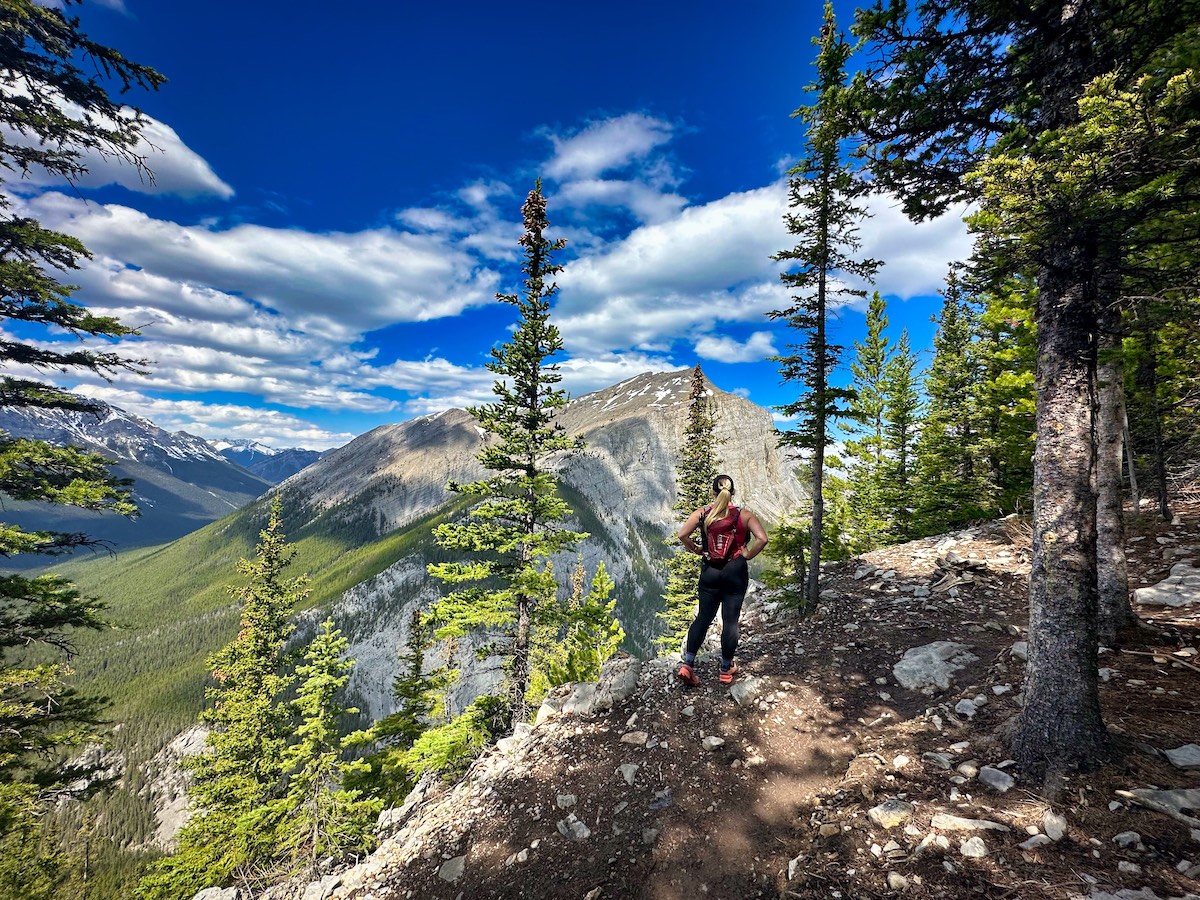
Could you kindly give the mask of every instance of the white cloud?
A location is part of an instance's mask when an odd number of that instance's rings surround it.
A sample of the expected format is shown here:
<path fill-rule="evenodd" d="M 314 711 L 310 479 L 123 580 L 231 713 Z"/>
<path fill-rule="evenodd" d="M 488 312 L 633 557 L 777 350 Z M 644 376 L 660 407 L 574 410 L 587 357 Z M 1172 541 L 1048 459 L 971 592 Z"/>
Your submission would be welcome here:
<path fill-rule="evenodd" d="M 590 123 L 583 128 L 565 137 L 550 133 L 546 135 L 554 145 L 554 154 L 544 168 L 548 176 L 560 181 L 594 178 L 608 171 L 622 168 L 645 157 L 653 150 L 672 139 L 674 128 L 668 123 L 642 114 L 633 113 Z"/>
<path fill-rule="evenodd" d="M 54 191 L 29 201 L 30 209 L 45 225 L 77 236 L 94 252 L 181 284 L 245 296 L 285 317 L 292 328 L 325 335 L 334 340 L 348 341 L 367 331 L 404 321 L 422 321 L 457 315 L 465 309 L 490 302 L 499 279 L 495 272 L 480 266 L 473 257 L 444 236 L 380 229 L 351 233 L 318 233 L 245 224 L 221 231 L 206 225 L 183 225 L 154 218 L 125 206 L 88 204 Z"/>
<path fill-rule="evenodd" d="M 174 400 L 149 397 L 139 392 L 94 385 L 78 385 L 75 392 L 103 401 L 149 420 L 168 431 L 184 431 L 209 440 L 224 439 L 254 439 L 276 448 L 299 447 L 317 450 L 331 449 L 343 445 L 353 438 L 353 434 L 328 431 L 294 416 L 274 410 L 229 404 L 212 404 L 189 400 Z"/>
<path fill-rule="evenodd" d="M 785 179 L 770 185 L 683 209 L 672 219 L 639 227 L 624 237 L 570 263 L 559 279 L 561 294 L 556 308 L 557 322 L 572 353 L 592 354 L 634 348 L 659 347 L 678 339 L 707 340 L 703 346 L 725 353 L 732 352 L 715 337 L 721 322 L 762 322 L 765 312 L 788 305 L 788 295 L 779 280 L 780 266 L 769 257 L 795 241 L 782 223 L 788 197 Z M 862 255 L 885 260 L 876 285 L 883 293 L 903 298 L 936 293 L 942 283 L 949 261 L 969 256 L 971 243 L 958 209 L 933 222 L 912 224 L 888 198 L 879 198 L 870 204 L 874 215 L 861 224 Z"/>
<path fill-rule="evenodd" d="M 135 192 L 150 194 L 171 194 L 191 198 L 210 195 L 229 200 L 234 194 L 233 188 L 220 179 L 204 159 L 188 147 L 172 127 L 144 113 L 140 139 L 129 151 L 130 155 L 143 160 L 148 173 L 126 160 L 124 155 L 105 154 L 96 149 L 82 149 L 77 160 L 87 171 L 73 182 L 80 187 L 99 187 L 115 183 Z M 34 166 L 24 180 L 26 184 L 45 186 L 61 186 L 65 179 Z M 4 124 L 0 129 L 6 140 L 21 146 L 37 146 L 32 134 L 21 133 Z M 65 100 L 57 103 L 70 118 L 81 120 L 87 118 L 82 108 Z M 4 80 L 4 90 L 21 95 L 28 95 L 24 88 Z M 131 107 L 122 107 L 120 115 L 129 119 L 136 115 Z M 124 10 L 119 1 L 107 4 L 115 9 Z"/>
<path fill-rule="evenodd" d="M 724 363 L 734 363 L 760 361 L 776 353 L 771 334 L 765 331 L 759 331 L 752 334 L 748 340 L 743 343 L 725 336 L 704 335 L 695 342 L 695 351 L 701 358 L 713 360 Z"/>
<path fill-rule="evenodd" d="M 641 223 L 656 223 L 666 221 L 678 215 L 688 201 L 678 194 L 635 181 L 623 180 L 590 179 L 565 183 L 553 198 L 575 208 L 585 208 L 595 206 L 628 208 Z"/>

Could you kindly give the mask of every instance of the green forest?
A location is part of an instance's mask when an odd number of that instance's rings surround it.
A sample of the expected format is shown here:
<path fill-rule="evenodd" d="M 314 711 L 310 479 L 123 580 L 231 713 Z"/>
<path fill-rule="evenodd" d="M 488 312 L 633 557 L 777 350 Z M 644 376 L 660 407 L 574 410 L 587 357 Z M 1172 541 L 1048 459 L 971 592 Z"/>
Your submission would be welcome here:
<path fill-rule="evenodd" d="M 1095 677 L 1098 646 L 1115 647 L 1134 618 L 1121 550 L 1131 517 L 1173 518 L 1172 504 L 1197 497 L 1200 471 L 1200 14 L 1197 4 L 890 0 L 838 23 L 830 6 L 811 50 L 815 74 L 794 115 L 805 126 L 781 215 L 795 244 L 773 256 L 792 302 L 769 316 L 788 325 L 794 343 L 772 358 L 795 400 L 780 409 L 779 446 L 800 453 L 811 503 L 772 525 L 763 578 L 805 616 L 819 607 L 821 563 L 1015 514 L 1032 531 L 1027 694 L 1006 746 L 1028 782 L 1102 764 L 1110 744 Z M 487 748 L 530 721 L 553 687 L 595 678 L 638 623 L 618 621 L 617 607 L 655 633 L 661 655 L 675 653 L 692 617 L 699 564 L 671 535 L 637 535 L 660 548 L 662 597 L 633 597 L 600 566 L 555 569 L 550 557 L 578 554 L 599 529 L 577 492 L 555 479 L 552 460 L 585 450 L 555 419 L 568 400 L 556 360 L 564 345 L 553 319 L 564 239 L 552 236 L 552 212 L 538 180 L 521 205 L 520 291 L 496 296 L 518 319 L 487 352 L 494 399 L 469 411 L 484 434 L 481 481 L 449 484 L 451 500 L 435 512 L 383 535 L 372 516 L 312 515 L 305 498 L 282 490 L 168 545 L 54 565 L 59 554 L 94 543 L 87 536 L 0 526 L 0 556 L 43 556 L 45 568 L 0 576 L 0 898 L 187 899 L 208 886 L 255 890 L 318 873 L 321 860 L 357 858 L 375 847 L 374 821 L 426 775 L 454 780 Z M 6 83 L 26 86 L 0 102 L 0 155 L 6 183 L 35 167 L 80 180 L 93 151 L 148 167 L 134 151 L 145 119 L 120 113 L 123 91 L 159 90 L 163 75 L 87 38 L 65 4 L 5 0 L 0 10 L 0 54 Z M 91 314 L 61 277 L 90 258 L 83 243 L 17 214 L 0 193 L 0 360 L 8 371 L 139 371 L 149 363 L 106 351 L 98 341 L 66 345 L 28 336 L 38 330 L 104 340 L 132 333 L 132 325 Z M 297 635 L 296 613 L 321 613 L 350 588 L 414 554 L 427 561 L 441 599 L 415 616 L 391 686 L 398 711 L 372 723 L 349 703 L 345 624 L 328 620 Z M 918 221 L 968 202 L 973 257 L 947 270 L 929 352 L 889 326 L 887 261 L 863 258 L 859 236 L 869 198 L 886 193 Z M 0 433 L 0 497 L 136 516 L 130 490 L 98 454 Z M 156 823 L 143 768 L 178 733 L 200 722 L 206 727 L 205 751 L 186 758 L 192 815 L 171 854 L 144 849 Z M 680 519 L 709 501 L 723 451 L 713 436 L 717 415 L 697 364 L 675 472 Z M 501 686 L 452 716 L 445 696 L 461 673 L 431 664 L 433 645 L 479 637 L 504 666 Z M 87 408 L 79 398 L 40 380 L 0 373 L 0 406 L 49 410 Z M 847 302 L 865 310 L 865 336 L 841 347 L 834 311 Z M 125 759 L 124 784 L 90 753 L 101 746 Z M 90 115 L 66 116 L 63 96 Z"/>

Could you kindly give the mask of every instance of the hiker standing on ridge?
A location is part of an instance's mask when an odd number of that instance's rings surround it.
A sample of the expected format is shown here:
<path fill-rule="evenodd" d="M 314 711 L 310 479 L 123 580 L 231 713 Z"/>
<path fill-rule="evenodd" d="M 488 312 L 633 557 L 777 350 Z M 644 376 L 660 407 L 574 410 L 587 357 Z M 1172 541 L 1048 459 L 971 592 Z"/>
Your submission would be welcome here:
<path fill-rule="evenodd" d="M 688 630 L 682 664 L 677 676 L 688 686 L 698 686 L 701 680 L 694 670 L 696 655 L 719 607 L 722 615 L 720 683 L 731 684 L 737 671 L 734 659 L 739 633 L 739 617 L 749 581 L 747 562 L 762 551 L 769 541 L 766 532 L 754 513 L 730 504 L 735 490 L 732 478 L 720 474 L 713 482 L 714 503 L 693 512 L 677 533 L 687 550 L 703 557 L 698 586 L 699 606 L 697 615 Z M 702 543 L 697 543 L 693 536 L 699 529 Z"/>

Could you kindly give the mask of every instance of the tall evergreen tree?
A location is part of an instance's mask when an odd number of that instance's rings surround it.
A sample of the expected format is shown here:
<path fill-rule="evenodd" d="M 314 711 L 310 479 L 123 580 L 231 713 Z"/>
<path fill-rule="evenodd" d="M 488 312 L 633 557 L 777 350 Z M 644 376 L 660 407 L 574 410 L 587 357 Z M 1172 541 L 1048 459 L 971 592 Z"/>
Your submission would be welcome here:
<path fill-rule="evenodd" d="M 885 450 L 883 499 L 888 511 L 888 537 L 895 542 L 912 538 L 912 516 L 915 504 L 913 485 L 916 443 L 922 406 L 914 372 L 918 359 L 911 349 L 908 331 L 904 329 L 883 372 L 882 386 L 884 403 L 883 441 Z"/>
<path fill-rule="evenodd" d="M 102 603 L 82 596 L 61 577 L 2 574 L 0 586 L 0 872 L 24 872 L 9 894 L 0 874 L 0 896 L 36 897 L 40 884 L 53 886 L 63 865 L 54 843 L 38 834 L 39 820 L 51 801 L 87 773 L 63 765 L 64 751 L 95 735 L 103 701 L 78 693 L 72 685 L 73 632 L 105 628 Z M 69 11 L 79 0 L 54 4 L 18 2 L 0 6 L 0 172 L 22 176 L 38 171 L 72 181 L 85 175 L 88 152 L 122 159 L 148 174 L 135 150 L 146 118 L 110 98 L 108 87 L 157 89 L 163 76 L 88 38 Z M 138 371 L 144 362 L 80 345 L 77 339 L 91 337 L 115 339 L 135 333 L 114 318 L 94 315 L 72 299 L 75 288 L 58 280 L 61 273 L 77 269 L 90 254 L 78 239 L 43 228 L 35 218 L 15 213 L 6 178 L 0 178 L 0 320 L 4 320 L 0 365 L 69 372 L 84 370 L 106 377 L 118 371 Z M 113 478 L 101 456 L 0 434 L 0 500 L 38 501 L 135 516 L 125 483 Z M 55 554 L 92 543 L 85 534 L 29 530 L 0 522 L 0 558 L 9 559 L 24 554 Z M 92 406 L 38 380 L 1 373 L 0 406 L 82 410 Z"/>
<path fill-rule="evenodd" d="M 886 495 L 886 474 L 888 466 L 885 438 L 885 417 L 887 404 L 885 381 L 890 355 L 890 340 L 883 334 L 888 324 L 885 301 L 875 290 L 868 305 L 866 316 L 866 336 L 864 341 L 854 343 L 855 356 L 851 364 L 853 397 L 849 405 L 851 424 L 847 430 L 858 437 L 846 441 L 845 450 L 849 463 L 847 486 L 852 505 L 850 549 L 856 553 L 879 547 L 890 526 Z"/>
<path fill-rule="evenodd" d="M 561 526 L 571 509 L 558 495 L 547 461 L 552 453 L 580 448 L 581 442 L 567 436 L 553 417 L 567 402 L 557 365 L 547 361 L 564 347 L 558 330 L 550 321 L 550 303 L 558 287 L 551 279 L 562 269 L 551 258 L 566 245 L 563 239 L 551 241 L 544 235 L 549 226 L 540 180 L 522 207 L 525 231 L 519 242 L 524 249 L 524 295 L 496 295 L 500 301 L 515 306 L 521 317 L 510 341 L 493 350 L 488 368 L 499 377 L 493 386 L 496 402 L 469 410 L 492 439 L 477 456 L 491 477 L 468 484 L 450 484 L 450 490 L 479 501 L 465 521 L 439 526 L 436 533 L 439 546 L 473 556 L 468 560 L 429 565 L 429 573 L 451 585 L 467 585 L 440 599 L 433 610 L 440 623 L 438 637 L 462 636 L 475 629 L 485 629 L 496 638 L 499 651 L 506 657 L 508 729 L 530 717 L 528 698 L 533 629 L 540 605 L 556 602 L 557 587 L 548 557 L 573 546 L 585 536 Z"/>
<path fill-rule="evenodd" d="M 350 643 L 334 626 L 332 620 L 326 620 L 306 651 L 303 662 L 295 669 L 299 680 L 298 695 L 291 705 L 297 714 L 296 741 L 284 751 L 284 767 L 288 774 L 287 794 L 274 802 L 282 825 L 278 838 L 280 851 L 290 857 L 289 871 L 309 876 L 315 874 L 319 861 L 329 856 L 339 860 L 350 853 L 371 850 L 375 844 L 374 825 L 383 801 L 363 798 L 361 791 L 344 787 L 344 779 L 368 768 L 362 760 L 346 761 L 343 757 L 359 736 L 341 736 L 338 720 L 359 710 L 340 706 L 337 698 L 348 682 L 354 661 L 341 658 Z"/>
<path fill-rule="evenodd" d="M 873 44 L 874 57 L 855 82 L 867 139 L 874 149 L 873 171 L 881 187 L 897 192 L 911 216 L 942 213 L 950 203 L 977 196 L 981 186 L 963 177 L 987 158 L 999 159 L 1019 176 L 1009 182 L 1022 189 L 1055 186 L 1055 165 L 1065 159 L 1056 138 L 1078 123 L 1087 85 L 1114 72 L 1119 87 L 1166 61 L 1163 53 L 1200 18 L 1200 0 L 1166 3 L 1080 3 L 1075 0 L 913 0 L 883 0 L 859 14 L 856 29 Z M 1013 733 L 1013 755 L 1029 776 L 1036 777 L 1077 765 L 1096 765 L 1107 745 L 1096 680 L 1096 518 L 1092 400 L 1094 395 L 1099 298 L 1131 222 L 1096 212 L 1099 183 L 1079 192 L 1068 168 L 1088 160 L 1081 155 L 1063 168 L 1065 190 L 1051 190 L 1036 212 L 1036 232 L 1021 237 L 1037 281 L 1037 432 L 1033 505 L 1034 539 L 1030 594 L 1030 649 L 1024 705 Z M 1034 209 L 1001 202 L 993 207 L 1002 229 L 1016 224 L 1011 214 Z M 1117 166 L 1123 174 L 1142 172 L 1140 164 Z"/>
<path fill-rule="evenodd" d="M 284 571 L 294 555 L 283 534 L 280 498 L 275 497 L 252 560 L 239 560 L 237 569 L 249 582 L 230 591 L 240 604 L 240 629 L 235 639 L 209 657 L 214 684 L 205 691 L 211 704 L 200 717 L 210 728 L 204 751 L 184 760 L 193 777 L 187 793 L 195 813 L 179 832 L 177 853 L 156 863 L 139 887 L 141 897 L 159 900 L 190 896 L 207 887 L 237 884 L 252 885 L 275 872 L 263 864 L 277 859 L 279 827 L 287 814 L 277 802 L 287 770 L 286 752 L 292 725 L 283 695 L 295 679 L 288 669 L 285 642 L 293 629 L 289 616 L 308 593 L 304 576 L 285 580 Z"/>
<path fill-rule="evenodd" d="M 615 584 L 607 574 L 604 564 L 600 561 L 588 587 L 585 568 L 580 557 L 572 574 L 569 594 L 562 605 L 547 604 L 539 610 L 543 617 L 534 656 L 533 676 L 529 696 L 531 704 L 540 704 L 551 688 L 564 684 L 597 680 L 603 664 L 617 649 L 624 637 L 624 632 L 615 616 L 616 599 L 608 599 Z"/>
<path fill-rule="evenodd" d="M 712 484 L 719 473 L 718 442 L 715 432 L 717 419 L 711 391 L 698 363 L 693 370 L 688 402 L 688 411 L 679 458 L 675 468 L 676 486 L 676 500 L 673 509 L 685 518 L 711 501 Z M 668 576 L 663 598 L 664 608 L 659 614 L 664 631 L 655 643 L 664 652 L 677 652 L 682 644 L 698 603 L 697 589 L 701 559 L 682 547 L 674 533 L 666 541 L 672 550 L 667 560 Z"/>
<path fill-rule="evenodd" d="M 816 604 L 825 506 L 823 496 L 825 451 L 830 443 L 829 428 L 835 420 L 846 415 L 850 392 L 830 384 L 830 375 L 839 362 L 842 348 L 828 340 L 827 315 L 832 300 L 865 296 L 865 291 L 847 287 L 843 278 L 872 278 L 880 263 L 853 256 L 859 247 L 858 224 L 868 215 L 859 202 L 872 188 L 844 155 L 852 130 L 845 105 L 845 64 L 852 50 L 837 27 L 831 3 L 826 4 L 822 32 L 813 42 L 818 48 L 816 81 L 808 87 L 816 96 L 814 103 L 793 113 L 807 125 L 800 162 L 789 172 L 789 213 L 784 217 L 788 230 L 799 242 L 771 258 L 789 265 L 780 278 L 792 292 L 792 306 L 768 313 L 770 318 L 784 321 L 803 336 L 799 344 L 788 344 L 789 353 L 774 357 L 785 383 L 796 382 L 803 392 L 797 400 L 779 407 L 782 414 L 798 418 L 797 428 L 780 434 L 780 445 L 809 450 L 812 455 L 810 548 L 805 589 L 806 604 Z"/>
<path fill-rule="evenodd" d="M 925 416 L 916 446 L 918 475 L 917 520 L 919 529 L 927 534 L 938 533 L 966 521 L 986 515 L 978 468 L 981 438 L 975 401 L 981 379 L 975 350 L 976 316 L 967 300 L 962 282 L 952 269 L 943 291 L 944 303 L 935 321 L 938 327 L 933 340 L 934 355 L 924 380 Z"/>

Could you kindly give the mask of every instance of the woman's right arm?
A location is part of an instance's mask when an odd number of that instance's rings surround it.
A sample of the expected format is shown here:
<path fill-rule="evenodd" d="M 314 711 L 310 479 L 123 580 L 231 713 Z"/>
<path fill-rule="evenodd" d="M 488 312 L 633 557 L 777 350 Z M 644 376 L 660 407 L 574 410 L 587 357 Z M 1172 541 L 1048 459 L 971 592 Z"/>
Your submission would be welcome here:
<path fill-rule="evenodd" d="M 702 555 L 703 551 L 701 547 L 695 541 L 692 536 L 699 527 L 702 509 L 698 509 L 692 513 L 678 531 L 677 536 L 688 551 L 697 555 Z"/>

